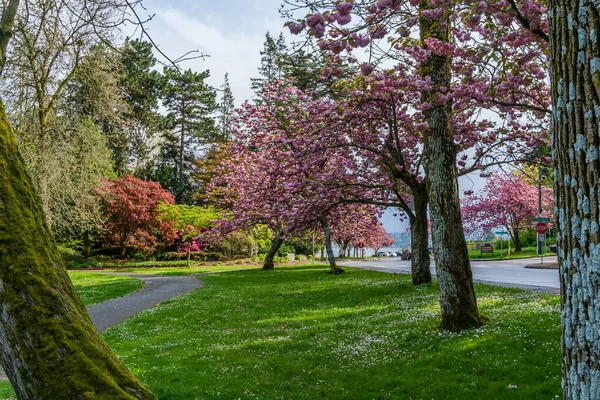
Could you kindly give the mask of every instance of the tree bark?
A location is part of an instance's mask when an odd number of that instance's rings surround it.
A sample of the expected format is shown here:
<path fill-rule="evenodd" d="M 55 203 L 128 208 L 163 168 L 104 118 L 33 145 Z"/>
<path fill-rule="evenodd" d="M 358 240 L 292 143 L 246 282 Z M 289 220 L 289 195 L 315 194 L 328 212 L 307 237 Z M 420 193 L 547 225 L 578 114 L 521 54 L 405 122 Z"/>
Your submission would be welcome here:
<path fill-rule="evenodd" d="M 91 249 L 91 247 L 90 232 L 86 230 L 83 235 L 83 254 L 86 259 L 88 259 L 90 255 Z"/>
<path fill-rule="evenodd" d="M 331 233 L 330 230 L 329 225 L 327 221 L 324 217 L 320 217 L 319 221 L 323 230 L 325 238 L 325 246 L 328 260 L 330 267 L 329 274 L 340 274 L 344 272 L 344 270 L 338 266 L 336 264 L 334 253 L 332 247 Z"/>
<path fill-rule="evenodd" d="M 190 268 L 191 266 L 191 245 L 190 241 L 188 241 L 187 246 L 187 267 Z"/>
<path fill-rule="evenodd" d="M 431 283 L 432 278 L 431 276 L 428 240 L 428 231 L 427 208 L 428 200 L 426 186 L 424 184 L 417 187 L 412 190 L 414 202 L 414 216 L 410 217 L 411 233 L 411 250 L 412 254 L 411 261 L 411 268 L 412 280 L 414 285 L 426 284 Z"/>
<path fill-rule="evenodd" d="M 573 0 L 552 0 L 549 7 L 552 91 L 553 112 L 552 116 L 555 200 L 559 270 L 561 285 L 562 349 L 563 355 L 562 380 L 565 399 L 600 399 L 600 304 L 598 300 L 600 292 L 600 187 L 600 162 L 598 150 L 600 143 L 598 128 L 600 123 L 600 45 L 596 36 L 600 25 L 600 8 L 597 3 L 583 3 Z"/>
<path fill-rule="evenodd" d="M 121 363 L 96 331 L 67 274 L 46 223 L 40 200 L 25 169 L 12 129 L 9 125 L 3 104 L 0 100 L 0 308 L 2 316 L 0 320 L 0 362 L 11 382 L 19 399 L 83 399 L 100 398 L 123 399 L 156 399 L 154 395 Z"/>
<path fill-rule="evenodd" d="M 181 111 L 182 115 L 181 117 L 182 119 L 180 131 L 180 138 L 179 161 L 179 173 L 178 192 L 178 196 L 180 201 L 184 188 L 184 169 L 183 171 L 184 163 L 185 139 L 185 103 L 182 98 Z"/>
<path fill-rule="evenodd" d="M 262 270 L 268 270 L 274 270 L 274 258 L 283 242 L 283 235 L 278 231 L 272 241 L 271 247 L 265 257 L 265 259 Z"/>
<path fill-rule="evenodd" d="M 433 246 L 435 252 L 436 268 L 440 291 L 441 319 L 440 330 L 456 331 L 475 326 L 481 325 L 483 320 L 478 311 L 467 247 L 461 218 L 456 165 L 456 150 L 453 139 L 452 108 L 451 100 L 443 102 L 438 98 L 445 93 L 451 85 L 451 58 L 446 55 L 439 55 L 432 53 L 421 65 L 421 76 L 431 78 L 432 89 L 423 91 L 423 101 L 432 105 L 424 113 L 428 126 L 424 134 L 424 165 L 429 196 Z M 445 7 L 445 14 L 440 20 L 434 21 L 422 16 L 420 20 L 420 36 L 424 46 L 425 39 L 434 38 L 446 43 L 450 43 L 450 25 L 451 3 L 447 0 L 443 4 L 434 6 L 425 1 L 420 4 L 423 9 Z"/>
<path fill-rule="evenodd" d="M 2 3 L 7 7 L 2 12 L 0 19 L 0 76 L 2 73 L 7 61 L 7 50 L 10 39 L 13 33 L 12 31 L 16 15 L 20 4 L 20 0 L 11 0 L 7 3 Z"/>
<path fill-rule="evenodd" d="M 515 252 L 521 252 L 522 250 L 522 246 L 519 235 L 519 231 L 518 230 L 514 230 L 512 235 L 513 241 L 515 248 Z"/>

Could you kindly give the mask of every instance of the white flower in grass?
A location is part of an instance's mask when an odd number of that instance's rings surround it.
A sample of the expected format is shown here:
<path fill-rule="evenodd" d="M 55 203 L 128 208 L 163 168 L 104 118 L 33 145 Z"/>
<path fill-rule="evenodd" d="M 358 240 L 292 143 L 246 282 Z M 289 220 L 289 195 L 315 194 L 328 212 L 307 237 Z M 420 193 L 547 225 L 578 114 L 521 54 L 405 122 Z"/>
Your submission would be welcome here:
<path fill-rule="evenodd" d="M 510 384 L 506 387 L 509 389 L 517 389 L 517 386 L 515 385 Z"/>

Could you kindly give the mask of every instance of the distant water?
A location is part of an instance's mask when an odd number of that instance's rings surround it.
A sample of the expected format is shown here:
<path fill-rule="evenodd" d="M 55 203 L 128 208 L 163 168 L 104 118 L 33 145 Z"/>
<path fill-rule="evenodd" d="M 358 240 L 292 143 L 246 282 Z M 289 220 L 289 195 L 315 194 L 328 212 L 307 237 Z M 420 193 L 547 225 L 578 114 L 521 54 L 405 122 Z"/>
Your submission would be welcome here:
<path fill-rule="evenodd" d="M 382 248 L 377 251 L 393 252 L 397 252 L 398 253 L 402 251 L 402 247 L 382 247 Z M 366 248 L 365 255 L 368 256 L 373 256 L 376 252 L 372 249 L 368 248 L 367 250 Z M 334 245 L 333 249 L 335 256 L 338 256 L 339 252 L 339 247 L 338 247 Z M 352 250 L 352 255 L 354 254 Z"/>

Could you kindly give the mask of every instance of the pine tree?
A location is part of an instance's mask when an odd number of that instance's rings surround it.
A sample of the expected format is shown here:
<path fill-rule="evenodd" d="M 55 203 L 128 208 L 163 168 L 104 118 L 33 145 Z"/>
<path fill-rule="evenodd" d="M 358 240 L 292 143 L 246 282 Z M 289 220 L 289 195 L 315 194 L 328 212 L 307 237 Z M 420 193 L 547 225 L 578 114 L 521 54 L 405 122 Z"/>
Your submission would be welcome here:
<path fill-rule="evenodd" d="M 221 88 L 222 92 L 221 96 L 221 100 L 219 106 L 219 119 L 218 126 L 219 140 L 224 141 L 228 140 L 230 138 L 230 134 L 228 124 L 234 111 L 235 106 L 234 102 L 234 98 L 229 81 L 228 73 L 226 73 L 224 77 L 224 82 Z"/>
<path fill-rule="evenodd" d="M 165 75 L 167 79 L 167 84 L 165 88 L 163 103 L 169 112 L 168 117 L 171 130 L 163 144 L 162 155 L 166 157 L 163 161 L 177 171 L 176 177 L 172 175 L 170 184 L 164 185 L 172 189 L 180 203 L 190 191 L 188 178 L 191 171 L 185 172 L 193 167 L 193 160 L 197 158 L 202 145 L 212 142 L 218 134 L 215 125 L 214 114 L 217 110 L 216 91 L 204 82 L 209 76 L 209 71 L 198 73 L 188 70 L 181 72 L 174 68 L 165 68 Z M 174 141 L 174 136 L 178 134 L 178 140 Z M 177 186 L 172 185 L 176 179 Z M 178 145 L 178 151 L 174 151 Z M 176 153 L 176 158 L 172 157 Z"/>
<path fill-rule="evenodd" d="M 165 126 L 165 121 L 158 111 L 160 98 L 166 84 L 165 77 L 159 72 L 153 69 L 156 65 L 157 61 L 153 55 L 151 43 L 138 40 L 128 40 L 122 50 L 122 69 L 120 83 L 126 101 L 130 109 L 128 117 L 129 123 L 127 129 L 128 133 L 129 163 L 133 165 L 134 171 L 146 163 L 154 149 L 157 133 L 163 130 Z"/>
<path fill-rule="evenodd" d="M 283 34 L 280 34 L 276 41 L 269 32 L 267 32 L 265 36 L 264 49 L 260 52 L 261 56 L 261 66 L 258 68 L 259 78 L 251 78 L 251 87 L 257 95 L 260 95 L 268 84 L 284 78 L 285 76 L 283 67 L 288 50 Z"/>

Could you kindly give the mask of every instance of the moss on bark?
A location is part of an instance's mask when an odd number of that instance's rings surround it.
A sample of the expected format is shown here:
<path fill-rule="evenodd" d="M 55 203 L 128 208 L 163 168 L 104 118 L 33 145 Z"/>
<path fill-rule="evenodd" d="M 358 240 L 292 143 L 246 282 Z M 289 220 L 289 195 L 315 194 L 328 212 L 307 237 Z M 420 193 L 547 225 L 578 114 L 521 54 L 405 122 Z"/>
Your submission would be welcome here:
<path fill-rule="evenodd" d="M 75 291 L 57 252 L 56 245 L 47 227 L 40 200 L 27 173 L 3 105 L 0 100 L 0 352 L 0 363 L 5 370 L 19 398 L 24 399 L 150 399 L 156 398 L 117 358 L 97 332 Z"/>

